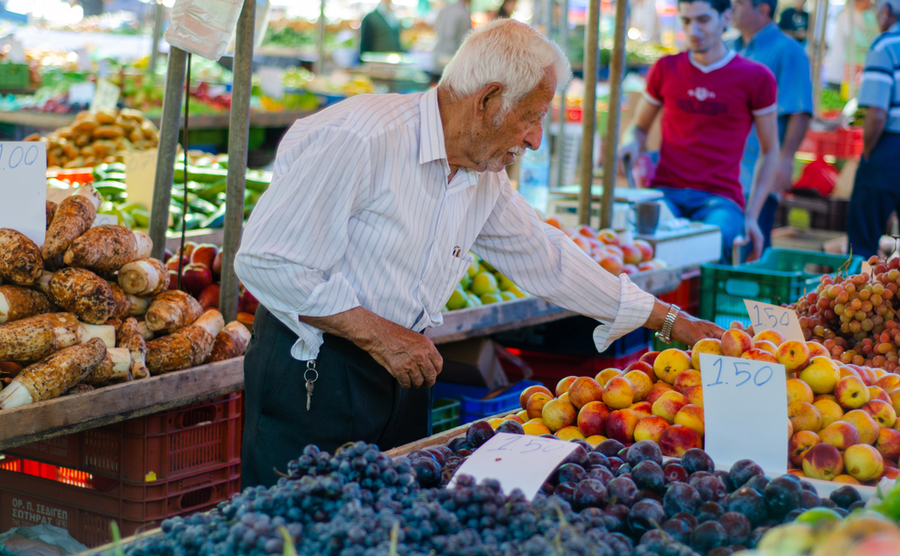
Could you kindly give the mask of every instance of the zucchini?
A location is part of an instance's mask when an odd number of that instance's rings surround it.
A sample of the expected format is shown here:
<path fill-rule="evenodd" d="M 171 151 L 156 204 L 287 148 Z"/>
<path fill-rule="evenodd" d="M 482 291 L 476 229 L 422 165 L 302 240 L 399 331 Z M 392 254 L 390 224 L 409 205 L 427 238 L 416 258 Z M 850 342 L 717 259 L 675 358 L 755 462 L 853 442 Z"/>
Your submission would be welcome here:
<path fill-rule="evenodd" d="M 219 228 L 223 227 L 226 210 L 226 206 L 222 205 L 201 223 L 200 228 L 204 229 L 215 228 Z"/>
<path fill-rule="evenodd" d="M 200 168 L 188 166 L 188 172 L 190 180 L 203 183 L 215 183 L 227 177 L 227 170 L 222 169 Z M 174 179 L 176 183 L 184 183 L 184 168 L 181 166 L 175 168 Z"/>

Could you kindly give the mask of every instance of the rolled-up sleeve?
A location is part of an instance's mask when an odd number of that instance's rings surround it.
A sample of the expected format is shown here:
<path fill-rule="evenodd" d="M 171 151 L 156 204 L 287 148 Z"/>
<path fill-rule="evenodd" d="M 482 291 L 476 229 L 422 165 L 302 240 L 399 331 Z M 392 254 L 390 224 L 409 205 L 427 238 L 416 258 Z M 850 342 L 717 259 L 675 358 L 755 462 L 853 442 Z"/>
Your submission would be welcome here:
<path fill-rule="evenodd" d="M 597 349 L 602 352 L 615 340 L 644 325 L 650 315 L 655 298 L 632 283 L 626 275 L 615 277 L 603 269 L 561 231 L 542 222 L 529 204 L 504 181 L 499 199 L 473 247 L 475 252 L 529 293 L 545 299 L 556 305 L 596 319 L 602 323 L 595 331 L 593 336 Z"/>
<path fill-rule="evenodd" d="M 348 223 L 356 207 L 364 205 L 370 190 L 370 159 L 367 145 L 353 133 L 340 129 L 323 128 L 298 138 L 287 135 L 280 148 L 272 183 L 255 207 L 245 229 L 240 249 L 235 260 L 235 271 L 245 286 L 260 302 L 299 337 L 291 354 L 300 361 L 315 357 L 322 342 L 321 331 L 298 321 L 299 316 L 323 317 L 341 313 L 360 305 L 353 288 L 342 274 L 328 272 L 344 255 L 348 241 Z"/>

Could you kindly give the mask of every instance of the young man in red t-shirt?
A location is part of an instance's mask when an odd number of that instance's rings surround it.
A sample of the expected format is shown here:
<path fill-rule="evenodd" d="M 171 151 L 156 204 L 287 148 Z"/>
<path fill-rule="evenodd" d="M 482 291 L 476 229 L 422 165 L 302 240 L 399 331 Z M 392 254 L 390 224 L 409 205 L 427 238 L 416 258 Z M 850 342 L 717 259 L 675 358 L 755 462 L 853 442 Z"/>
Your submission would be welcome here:
<path fill-rule="evenodd" d="M 763 238 L 756 220 L 773 184 L 779 150 L 778 146 L 775 78 L 767 67 L 740 56 L 725 46 L 721 36 L 731 19 L 730 0 L 678 0 L 679 15 L 689 48 L 687 52 L 662 58 L 650 69 L 645 93 L 637 108 L 632 139 L 625 142 L 619 152 L 620 161 L 627 154 L 633 161 L 644 150 L 648 130 L 662 107 L 662 141 L 657 169 L 650 186 L 662 191 L 668 204 L 675 215 L 716 225 L 722 229 L 723 260 L 729 261 L 734 238 L 742 235 L 754 244 L 750 260 L 758 258 L 762 251 Z M 758 130 L 761 154 L 756 170 L 752 192 L 746 207 L 739 178 L 741 160 L 747 138 L 753 122 Z"/>

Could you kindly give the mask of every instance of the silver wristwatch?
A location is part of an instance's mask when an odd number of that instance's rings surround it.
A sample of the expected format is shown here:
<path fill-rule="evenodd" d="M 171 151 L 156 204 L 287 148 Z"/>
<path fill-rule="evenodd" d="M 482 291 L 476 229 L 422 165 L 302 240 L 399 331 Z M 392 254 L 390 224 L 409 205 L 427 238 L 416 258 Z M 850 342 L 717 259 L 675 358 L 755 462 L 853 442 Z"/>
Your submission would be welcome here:
<path fill-rule="evenodd" d="M 661 342 L 669 344 L 672 341 L 671 336 L 674 324 L 680 309 L 677 305 L 672 304 L 666 316 L 662 327 L 657 331 L 655 335 Z"/>

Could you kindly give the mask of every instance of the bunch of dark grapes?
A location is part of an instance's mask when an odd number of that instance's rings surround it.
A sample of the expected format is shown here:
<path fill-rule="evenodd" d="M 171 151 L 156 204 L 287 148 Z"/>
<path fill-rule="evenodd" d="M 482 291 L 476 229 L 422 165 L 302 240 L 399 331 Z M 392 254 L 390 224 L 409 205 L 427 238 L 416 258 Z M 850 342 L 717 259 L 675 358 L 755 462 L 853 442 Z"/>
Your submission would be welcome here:
<path fill-rule="evenodd" d="M 868 260 L 872 268 L 872 274 L 857 274 L 845 277 L 839 275 L 823 275 L 815 291 L 807 293 L 790 307 L 796 310 L 805 338 L 822 344 L 834 359 L 850 364 L 880 368 L 893 372 L 898 369 L 898 351 L 900 347 L 900 326 L 893 303 L 900 285 L 900 258 L 893 258 L 889 262 L 874 256 Z"/>

